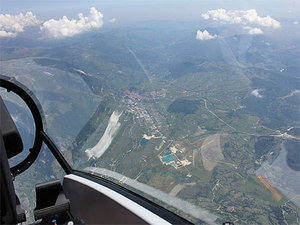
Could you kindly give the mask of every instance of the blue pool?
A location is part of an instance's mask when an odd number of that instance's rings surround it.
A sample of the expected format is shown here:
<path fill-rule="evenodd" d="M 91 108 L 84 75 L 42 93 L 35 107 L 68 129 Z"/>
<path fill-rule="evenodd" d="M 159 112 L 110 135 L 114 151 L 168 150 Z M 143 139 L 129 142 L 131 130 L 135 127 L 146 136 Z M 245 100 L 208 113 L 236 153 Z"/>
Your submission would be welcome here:
<path fill-rule="evenodd" d="M 167 162 L 176 161 L 176 157 L 171 153 L 173 152 L 167 152 L 166 154 L 162 156 L 162 160 L 163 162 Z"/>
<path fill-rule="evenodd" d="M 141 142 L 140 140 L 140 145 L 143 146 L 144 146 L 150 141 L 144 138 L 142 138 Z"/>

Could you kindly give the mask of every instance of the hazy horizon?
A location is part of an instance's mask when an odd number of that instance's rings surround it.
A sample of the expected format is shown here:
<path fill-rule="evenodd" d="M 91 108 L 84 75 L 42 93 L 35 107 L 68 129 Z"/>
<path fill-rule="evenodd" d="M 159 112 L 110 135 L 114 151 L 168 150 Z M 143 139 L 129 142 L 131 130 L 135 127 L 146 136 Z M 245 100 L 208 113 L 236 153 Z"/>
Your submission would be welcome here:
<path fill-rule="evenodd" d="M 119 23 L 128 23 L 151 20 L 166 20 L 189 21 L 201 19 L 201 13 L 217 8 L 223 8 L 227 10 L 243 10 L 256 9 L 258 13 L 265 16 L 291 18 L 299 18 L 300 10 L 300 2 L 293 0 L 285 1 L 281 0 L 273 1 L 260 1 L 256 0 L 244 1 L 215 1 L 177 0 L 173 1 L 167 0 L 162 1 L 154 0 L 141 1 L 135 0 L 119 1 L 112 1 L 104 0 L 95 2 L 90 0 L 82 2 L 83 1 L 36 1 L 28 0 L 22 1 L 14 0 L 10 1 L 6 0 L 2 0 L 0 12 L 2 14 L 13 14 L 26 13 L 27 11 L 31 11 L 43 20 L 52 18 L 57 19 L 64 15 L 71 18 L 76 17 L 78 13 L 88 13 L 90 7 L 95 7 L 104 14 L 104 19 L 117 18 Z"/>

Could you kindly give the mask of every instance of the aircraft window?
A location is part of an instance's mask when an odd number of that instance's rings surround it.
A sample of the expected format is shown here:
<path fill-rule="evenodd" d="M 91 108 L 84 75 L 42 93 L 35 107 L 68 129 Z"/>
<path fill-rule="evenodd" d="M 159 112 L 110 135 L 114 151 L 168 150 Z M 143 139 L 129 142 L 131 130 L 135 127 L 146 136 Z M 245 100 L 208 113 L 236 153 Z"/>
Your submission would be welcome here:
<path fill-rule="evenodd" d="M 292 0 L 264 1 L 196 1 L 192 0 L 158 1 L 76 1 L 72 3 L 68 1 L 14 1 L 3 0 L 0 9 L 0 74 L 12 77 L 32 91 L 43 107 L 45 130 L 53 140 L 73 169 L 87 172 L 110 180 L 143 196 L 194 223 L 221 223 L 228 221 L 237 224 L 298 224 L 300 219 L 300 119 L 300 58 L 300 3 Z M 17 184 L 27 180 L 37 183 L 39 179 L 48 180 L 65 175 L 48 150 L 42 149 L 35 166 L 17 178 Z M 1 88 L 0 92 L 15 120 L 27 147 L 32 145 L 33 120 L 27 112 L 19 113 L 26 108 L 16 97 Z M 28 212 L 34 209 L 32 186 L 18 185 L 18 191 L 26 201 Z M 12 165 L 20 159 L 12 159 Z"/>

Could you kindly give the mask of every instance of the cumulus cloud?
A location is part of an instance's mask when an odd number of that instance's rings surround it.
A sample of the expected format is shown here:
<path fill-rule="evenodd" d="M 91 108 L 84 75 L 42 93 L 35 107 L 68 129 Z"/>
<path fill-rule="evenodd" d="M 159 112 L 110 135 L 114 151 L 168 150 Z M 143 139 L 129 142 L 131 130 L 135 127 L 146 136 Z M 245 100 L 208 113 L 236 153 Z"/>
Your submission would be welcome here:
<path fill-rule="evenodd" d="M 111 23 L 115 23 L 116 22 L 116 18 L 112 18 L 108 21 Z"/>
<path fill-rule="evenodd" d="M 252 91 L 251 94 L 252 95 L 258 98 L 263 98 L 263 96 L 258 92 L 261 90 L 258 89 L 256 89 Z"/>
<path fill-rule="evenodd" d="M 243 29 L 248 30 L 248 34 L 252 35 L 261 34 L 264 32 L 259 28 L 255 27 L 255 28 L 248 26 L 244 26 Z"/>
<path fill-rule="evenodd" d="M 45 37 L 55 39 L 62 39 L 66 37 L 70 37 L 77 34 L 93 30 L 102 27 L 103 23 L 103 14 L 96 9 L 95 7 L 91 7 L 90 10 L 90 15 L 86 16 L 85 16 L 81 13 L 78 14 L 79 19 L 78 20 L 74 19 L 69 19 L 65 16 L 58 20 L 51 19 L 43 23 L 40 29 L 41 30 L 41 34 Z"/>
<path fill-rule="evenodd" d="M 248 33 L 251 35 L 261 34 L 264 32 L 259 28 L 255 28 L 257 27 L 249 29 Z"/>
<path fill-rule="evenodd" d="M 210 33 L 206 30 L 203 31 L 203 32 L 200 30 L 198 30 L 196 35 L 196 39 L 199 40 L 206 40 L 213 39 L 217 37 L 217 35 L 213 35 L 209 34 Z"/>
<path fill-rule="evenodd" d="M 27 27 L 38 25 L 40 22 L 32 12 L 27 12 L 25 15 L 21 13 L 17 15 L 4 14 L 0 14 L 0 37 L 15 37 L 20 33 L 25 31 L 23 30 Z"/>
<path fill-rule="evenodd" d="M 201 15 L 205 20 L 211 19 L 215 21 L 219 21 L 227 23 L 236 24 L 251 25 L 265 27 L 270 27 L 274 29 L 276 29 L 280 27 L 280 22 L 274 19 L 269 16 L 263 17 L 259 16 L 256 10 L 255 9 L 245 10 L 233 10 L 217 9 L 215 10 L 209 10 L 208 12 Z"/>

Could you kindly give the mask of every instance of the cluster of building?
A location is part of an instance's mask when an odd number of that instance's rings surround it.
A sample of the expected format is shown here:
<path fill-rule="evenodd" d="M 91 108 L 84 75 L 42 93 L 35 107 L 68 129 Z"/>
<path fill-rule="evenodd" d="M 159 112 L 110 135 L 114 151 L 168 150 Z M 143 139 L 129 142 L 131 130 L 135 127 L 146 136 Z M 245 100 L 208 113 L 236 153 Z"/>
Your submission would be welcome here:
<path fill-rule="evenodd" d="M 142 102 L 142 100 L 149 99 L 148 97 L 142 96 L 134 92 L 130 92 L 129 90 L 126 90 L 126 96 L 125 94 L 124 100 L 129 107 L 127 108 L 127 112 L 129 112 L 136 116 L 134 117 L 137 119 L 142 119 L 146 122 L 148 129 L 149 127 L 151 131 L 151 135 L 153 135 L 157 137 L 161 137 L 163 136 L 161 132 L 159 130 L 159 125 L 157 125 L 155 120 L 153 116 L 149 114 L 148 110 L 146 108 Z"/>
<path fill-rule="evenodd" d="M 177 169 L 182 166 L 186 166 L 191 164 L 191 162 L 184 157 L 183 154 L 185 152 L 185 148 L 178 148 L 181 146 L 178 144 L 174 145 L 170 147 L 168 152 L 164 154 L 159 156 L 161 162 L 165 165 L 170 165 Z"/>

